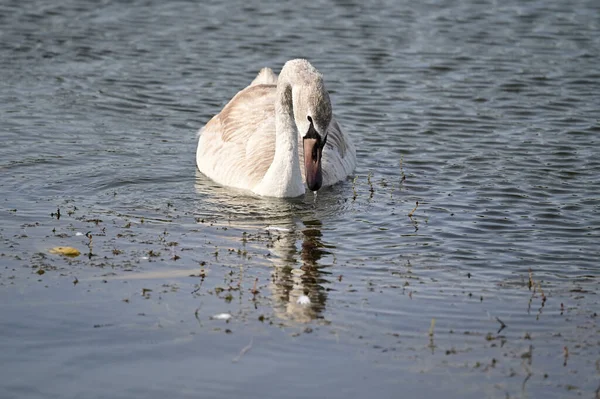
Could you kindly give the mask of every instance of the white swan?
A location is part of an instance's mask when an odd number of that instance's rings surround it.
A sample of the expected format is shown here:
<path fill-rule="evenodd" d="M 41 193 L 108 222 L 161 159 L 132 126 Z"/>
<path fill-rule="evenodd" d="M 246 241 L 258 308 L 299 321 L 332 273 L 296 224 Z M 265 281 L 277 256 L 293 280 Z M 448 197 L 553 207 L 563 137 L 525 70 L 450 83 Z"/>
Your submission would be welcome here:
<path fill-rule="evenodd" d="M 278 78 L 270 68 L 263 68 L 251 85 L 237 93 L 229 103 L 200 130 L 196 158 L 197 167 L 204 174 L 219 184 L 249 190 L 259 195 L 277 197 L 295 197 L 305 193 L 305 183 L 312 192 L 323 186 L 329 186 L 347 177 L 354 170 L 356 162 L 356 150 L 349 137 L 342 130 L 332 115 L 331 103 L 321 75 L 307 60 L 297 59 L 286 62 Z M 304 159 L 304 168 L 300 167 L 300 159 Z"/>

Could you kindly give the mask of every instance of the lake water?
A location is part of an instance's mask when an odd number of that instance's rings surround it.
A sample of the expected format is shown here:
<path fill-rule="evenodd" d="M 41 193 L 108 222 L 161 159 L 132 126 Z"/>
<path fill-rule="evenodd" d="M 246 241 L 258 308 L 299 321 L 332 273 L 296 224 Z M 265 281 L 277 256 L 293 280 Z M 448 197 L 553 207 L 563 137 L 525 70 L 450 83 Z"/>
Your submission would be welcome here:
<path fill-rule="evenodd" d="M 2 1 L 0 8 L 0 398 L 185 398 L 446 397 L 453 398 L 600 397 L 600 287 L 600 4 L 596 1 L 321 1 L 306 3 L 264 1 L 255 7 L 244 1 Z M 281 200 L 250 197 L 214 184 L 195 170 L 196 131 L 265 65 L 278 72 L 286 59 L 306 57 L 324 74 L 338 120 L 357 144 L 357 173 L 343 183 L 299 199 Z M 71 259 L 48 252 L 55 246 L 76 247 L 82 254 Z M 296 303 L 301 294 L 311 298 L 310 306 Z"/>

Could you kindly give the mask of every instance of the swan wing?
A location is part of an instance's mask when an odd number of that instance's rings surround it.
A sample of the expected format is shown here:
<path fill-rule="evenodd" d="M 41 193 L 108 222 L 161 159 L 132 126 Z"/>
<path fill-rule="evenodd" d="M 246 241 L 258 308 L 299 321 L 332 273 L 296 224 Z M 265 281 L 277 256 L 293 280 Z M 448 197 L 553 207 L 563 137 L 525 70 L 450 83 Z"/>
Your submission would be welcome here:
<path fill-rule="evenodd" d="M 270 85 L 276 85 L 277 83 L 277 75 L 273 72 L 274 71 L 270 68 L 265 67 L 260 70 L 256 78 L 251 82 L 250 86 L 263 84 Z"/>
<path fill-rule="evenodd" d="M 242 90 L 216 115 L 201 129 L 196 158 L 198 169 L 210 178 L 220 184 L 250 190 L 261 181 L 273 160 L 275 149 L 275 122 L 274 109 L 276 90 L 276 86 L 263 84 L 253 84 Z"/>
<path fill-rule="evenodd" d="M 356 164 L 356 150 L 352 141 L 349 137 L 342 129 L 334 116 L 328 129 L 327 142 L 322 156 L 323 181 L 325 186 L 332 185 L 344 179 L 354 171 Z"/>

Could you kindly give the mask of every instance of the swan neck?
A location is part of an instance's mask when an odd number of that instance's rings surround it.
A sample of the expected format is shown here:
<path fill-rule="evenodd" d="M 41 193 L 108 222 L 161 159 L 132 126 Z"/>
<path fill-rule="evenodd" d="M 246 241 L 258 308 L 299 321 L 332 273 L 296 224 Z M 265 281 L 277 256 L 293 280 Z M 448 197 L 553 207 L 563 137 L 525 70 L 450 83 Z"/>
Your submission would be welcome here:
<path fill-rule="evenodd" d="M 305 190 L 299 163 L 298 150 L 298 131 L 293 117 L 292 90 L 292 86 L 287 78 L 280 75 L 278 81 L 275 108 L 275 152 L 273 160 L 262 181 L 254 190 L 257 194 L 281 197 L 294 197 L 304 194 Z"/>
<path fill-rule="evenodd" d="M 297 128 L 294 121 L 294 114 L 292 96 L 292 86 L 288 79 L 284 76 L 282 80 L 281 76 L 277 86 L 277 102 L 275 105 L 276 149 L 276 156 L 278 151 L 284 151 L 292 154 L 298 145 L 297 135 L 298 136 Z"/>

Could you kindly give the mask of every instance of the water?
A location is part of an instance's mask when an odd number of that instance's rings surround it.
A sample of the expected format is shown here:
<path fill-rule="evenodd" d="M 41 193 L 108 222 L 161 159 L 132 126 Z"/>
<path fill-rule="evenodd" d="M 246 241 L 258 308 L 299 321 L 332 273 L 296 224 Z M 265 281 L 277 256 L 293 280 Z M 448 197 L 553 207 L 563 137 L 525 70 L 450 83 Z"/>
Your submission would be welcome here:
<path fill-rule="evenodd" d="M 272 1 L 254 7 L 243 2 L 106 2 L 3 2 L 0 6 L 0 221 L 1 397 L 316 397 L 455 397 L 459 398 L 596 397 L 600 383 L 598 307 L 600 213 L 599 102 L 600 7 L 594 1 L 544 1 L 316 2 L 302 5 Z M 278 70 L 287 59 L 305 56 L 324 74 L 337 118 L 358 144 L 356 176 L 337 186 L 293 201 L 254 198 L 217 186 L 195 171 L 196 131 L 265 65 Z M 83 255 L 70 259 L 48 253 L 50 248 L 67 245 L 78 248 Z M 295 302 L 304 293 L 313 301 L 309 307 Z M 219 313 L 231 314 L 229 321 L 212 318 Z"/>

